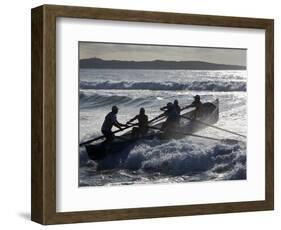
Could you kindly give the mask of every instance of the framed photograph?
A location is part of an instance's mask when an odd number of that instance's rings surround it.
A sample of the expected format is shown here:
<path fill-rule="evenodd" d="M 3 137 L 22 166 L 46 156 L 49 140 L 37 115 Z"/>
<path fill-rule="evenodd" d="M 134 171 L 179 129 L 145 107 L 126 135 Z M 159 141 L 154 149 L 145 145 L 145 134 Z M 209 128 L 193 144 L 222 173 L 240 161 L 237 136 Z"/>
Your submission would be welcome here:
<path fill-rule="evenodd" d="M 273 210 L 274 206 L 274 65 L 273 20 L 265 19 L 139 11 L 49 5 L 32 8 L 32 202 L 31 219 L 42 224 L 53 224 L 163 217 L 265 210 Z"/>

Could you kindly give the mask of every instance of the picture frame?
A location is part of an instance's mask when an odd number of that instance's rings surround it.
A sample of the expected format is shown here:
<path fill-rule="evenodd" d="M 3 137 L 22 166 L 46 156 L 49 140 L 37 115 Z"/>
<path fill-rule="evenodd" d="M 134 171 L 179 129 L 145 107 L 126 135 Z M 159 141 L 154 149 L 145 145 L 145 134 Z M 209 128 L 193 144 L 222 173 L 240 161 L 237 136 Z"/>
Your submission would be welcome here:
<path fill-rule="evenodd" d="M 274 72 L 274 21 L 270 19 L 249 18 L 217 16 L 159 12 L 137 11 L 84 7 L 49 5 L 44 5 L 32 9 L 32 79 L 32 143 L 31 172 L 32 176 L 31 197 L 31 219 L 41 224 L 59 224 L 85 222 L 119 220 L 149 218 L 196 215 L 223 213 L 274 210 Z M 56 144 L 56 98 L 57 94 L 56 81 L 56 51 L 57 47 L 56 38 L 56 18 L 72 18 L 119 21 L 133 22 L 160 23 L 164 26 L 170 24 L 217 27 L 260 29 L 265 30 L 265 157 L 265 200 L 198 204 L 151 207 L 143 207 L 86 211 L 57 212 L 56 206 L 57 202 L 56 190 L 57 186 L 56 174 L 57 170 Z"/>

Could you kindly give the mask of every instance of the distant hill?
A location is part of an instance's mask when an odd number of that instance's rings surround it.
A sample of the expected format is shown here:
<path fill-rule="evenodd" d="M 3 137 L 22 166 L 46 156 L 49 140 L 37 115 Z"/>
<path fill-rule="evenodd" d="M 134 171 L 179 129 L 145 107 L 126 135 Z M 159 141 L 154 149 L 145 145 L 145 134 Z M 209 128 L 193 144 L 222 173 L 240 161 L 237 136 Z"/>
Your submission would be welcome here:
<path fill-rule="evenodd" d="M 106 69 L 179 69 L 202 70 L 246 70 L 246 66 L 232 65 L 217 64 L 213 63 L 197 61 L 166 61 L 162 60 L 146 61 L 129 61 L 109 60 L 105 60 L 97 58 L 90 58 L 88 59 L 81 59 L 79 63 L 81 68 L 85 68 Z"/>

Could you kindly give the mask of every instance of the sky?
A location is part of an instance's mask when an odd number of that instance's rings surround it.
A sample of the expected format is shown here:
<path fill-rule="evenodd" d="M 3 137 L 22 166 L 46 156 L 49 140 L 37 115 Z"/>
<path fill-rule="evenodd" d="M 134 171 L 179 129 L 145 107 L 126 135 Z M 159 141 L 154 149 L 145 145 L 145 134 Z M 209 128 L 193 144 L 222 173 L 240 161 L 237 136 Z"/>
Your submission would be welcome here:
<path fill-rule="evenodd" d="M 220 64 L 242 65 L 246 67 L 246 49 L 213 48 L 201 47 L 174 46 L 152 45 L 125 44 L 109 43 L 81 42 L 79 42 L 79 51 L 80 59 L 91 58 L 98 58 L 106 60 L 114 60 L 137 61 L 167 60 L 172 61 L 202 61 Z"/>

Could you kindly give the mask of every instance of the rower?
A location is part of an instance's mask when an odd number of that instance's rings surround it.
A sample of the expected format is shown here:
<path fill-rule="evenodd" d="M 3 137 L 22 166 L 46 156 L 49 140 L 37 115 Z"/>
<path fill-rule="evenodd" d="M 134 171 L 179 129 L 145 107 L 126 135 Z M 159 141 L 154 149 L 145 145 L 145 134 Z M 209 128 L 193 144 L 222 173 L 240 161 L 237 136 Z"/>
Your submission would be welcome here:
<path fill-rule="evenodd" d="M 145 113 L 145 109 L 144 108 L 140 108 L 139 114 L 134 117 L 135 118 L 130 119 L 127 123 L 127 125 L 136 120 L 138 120 L 138 128 L 136 127 L 135 126 L 132 130 L 132 137 L 134 138 L 138 138 L 140 135 L 143 136 L 148 132 L 148 117 Z"/>
<path fill-rule="evenodd" d="M 179 105 L 179 103 L 177 99 L 175 99 L 173 103 L 173 106 L 175 110 L 178 114 L 180 117 L 181 107 Z M 165 106 L 159 109 L 162 111 L 166 111 L 167 109 L 168 103 L 167 106 Z"/>
<path fill-rule="evenodd" d="M 166 120 L 163 124 L 161 128 L 162 131 L 166 132 L 172 129 L 177 127 L 179 123 L 180 117 L 180 116 L 175 107 L 171 102 L 169 102 L 166 107 L 168 109 L 164 112 L 163 116 L 166 116 L 167 118 Z"/>
<path fill-rule="evenodd" d="M 105 137 L 108 144 L 112 142 L 114 139 L 114 134 L 111 129 L 112 129 L 113 126 L 118 127 L 116 128 L 122 129 L 122 127 L 126 127 L 127 125 L 119 123 L 116 116 L 118 112 L 118 108 L 117 106 L 113 106 L 112 109 L 112 111 L 106 115 L 105 119 L 102 126 L 101 131 Z"/>
<path fill-rule="evenodd" d="M 200 113 L 200 109 L 202 108 L 202 103 L 200 99 L 200 97 L 201 96 L 198 95 L 194 96 L 194 101 L 189 105 L 183 108 L 185 109 L 195 107 L 195 111 L 194 111 L 192 119 L 196 119 Z"/>
<path fill-rule="evenodd" d="M 174 100 L 174 103 L 173 104 L 176 111 L 180 116 L 181 109 L 179 105 L 179 104 L 178 100 Z"/>

